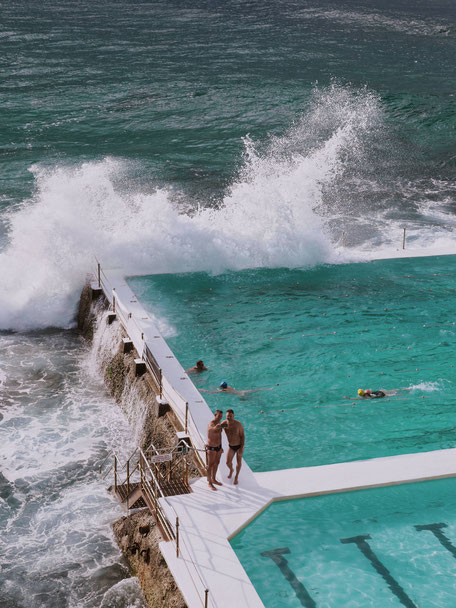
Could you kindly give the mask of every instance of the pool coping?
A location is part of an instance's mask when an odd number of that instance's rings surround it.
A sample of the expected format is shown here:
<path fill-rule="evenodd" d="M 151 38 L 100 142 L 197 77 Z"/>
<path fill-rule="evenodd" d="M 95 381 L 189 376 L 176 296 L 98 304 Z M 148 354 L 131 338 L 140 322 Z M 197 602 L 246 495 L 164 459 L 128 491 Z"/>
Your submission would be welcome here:
<path fill-rule="evenodd" d="M 193 584 L 182 567 L 182 558 L 189 564 L 197 564 L 204 584 L 210 590 L 211 606 L 219 608 L 265 608 L 232 547 L 230 541 L 274 502 L 323 495 L 446 478 L 456 477 L 456 448 L 437 451 L 386 457 L 352 462 L 246 474 L 241 470 L 239 486 L 235 486 L 227 479 L 224 465 L 220 467 L 220 477 L 224 485 L 215 493 L 210 491 L 205 480 L 201 479 L 194 483 L 192 494 L 173 497 L 162 503 L 169 519 L 179 517 L 179 530 L 186 536 L 180 559 L 176 557 L 173 543 L 161 543 L 160 548 L 190 608 L 202 606 L 201 599 L 194 593 Z"/>
<path fill-rule="evenodd" d="M 173 528 L 179 516 L 180 555 L 176 556 L 175 541 L 160 543 L 160 549 L 189 608 L 199 608 L 205 605 L 205 590 L 208 590 L 207 605 L 216 608 L 265 608 L 229 541 L 274 501 L 429 480 L 456 476 L 456 448 L 449 449 L 317 466 L 253 473 L 244 460 L 239 486 L 233 485 L 222 465 L 219 469 L 223 485 L 216 493 L 210 490 L 204 477 L 193 483 L 191 494 L 161 499 L 162 506 Z M 142 306 L 126 282 L 126 274 L 122 268 L 108 269 L 102 267 L 106 283 L 102 287 L 106 297 L 124 312 L 120 319 L 141 358 L 147 343 L 171 386 L 188 406 L 192 421 L 188 431 L 195 446 L 203 449 L 207 425 L 212 416 L 211 410 L 182 367 L 161 335 L 153 318 Z M 425 257 L 455 254 L 434 250 L 434 253 L 404 252 L 399 257 Z M 182 418 L 182 411 L 177 411 L 178 417 Z M 226 437 L 222 439 L 226 450 Z"/>

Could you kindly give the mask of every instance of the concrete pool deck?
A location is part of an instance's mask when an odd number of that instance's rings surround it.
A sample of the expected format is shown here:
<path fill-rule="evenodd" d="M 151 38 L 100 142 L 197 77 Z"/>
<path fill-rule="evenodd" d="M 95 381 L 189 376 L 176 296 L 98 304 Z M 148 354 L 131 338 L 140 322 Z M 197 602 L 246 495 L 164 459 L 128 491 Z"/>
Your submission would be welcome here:
<path fill-rule="evenodd" d="M 207 605 L 216 608 L 265 608 L 262 602 L 230 544 L 229 540 L 274 501 L 301 497 L 456 476 L 456 448 L 427 452 L 318 466 L 253 473 L 244 460 L 238 487 L 226 479 L 227 470 L 222 457 L 219 475 L 224 484 L 217 492 L 210 491 L 204 478 L 192 484 L 193 493 L 160 500 L 173 529 L 179 517 L 179 541 L 180 556 L 176 557 L 176 545 L 174 541 L 160 543 L 160 549 L 189 608 L 204 607 L 207 594 Z M 212 416 L 210 409 L 177 360 L 161 335 L 152 316 L 142 307 L 126 282 L 122 270 L 104 270 L 101 283 L 104 293 L 119 314 L 119 318 L 141 358 L 147 345 L 164 373 L 164 393 L 181 422 L 185 415 L 185 407 L 188 403 L 190 418 L 188 431 L 194 447 L 203 449 L 207 425 Z M 409 250 L 403 257 L 419 257 L 427 255 L 421 251 L 413 256 Z M 447 252 L 435 252 L 431 255 L 451 255 Z"/>
<path fill-rule="evenodd" d="M 224 485 L 216 492 L 209 490 L 206 481 L 202 479 L 193 484 L 193 494 L 169 498 L 162 502 L 171 523 L 178 515 L 182 555 L 176 559 L 175 543 L 161 543 L 160 548 L 187 603 L 190 608 L 203 606 L 201 589 L 209 589 L 209 606 L 216 608 L 265 608 L 231 546 L 229 540 L 274 501 L 345 491 L 349 491 L 456 476 L 456 448 L 437 451 L 380 458 L 370 460 L 256 473 L 252 473 L 247 467 L 241 471 L 239 486 L 233 486 L 223 472 L 226 468 L 222 461 L 220 468 Z M 201 582 L 199 591 L 188 571 L 194 564 L 198 567 Z"/>

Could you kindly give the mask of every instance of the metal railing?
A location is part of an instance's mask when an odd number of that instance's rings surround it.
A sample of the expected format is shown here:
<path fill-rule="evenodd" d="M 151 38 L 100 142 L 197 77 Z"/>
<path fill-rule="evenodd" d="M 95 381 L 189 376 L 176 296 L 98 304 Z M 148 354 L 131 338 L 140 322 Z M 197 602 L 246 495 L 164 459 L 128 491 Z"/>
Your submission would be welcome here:
<path fill-rule="evenodd" d="M 204 608 L 209 608 L 209 590 L 203 579 L 198 567 L 191 556 L 191 551 L 179 531 L 179 520 L 175 509 L 166 499 L 159 482 L 151 467 L 143 450 L 137 448 L 130 458 L 122 465 L 115 454 L 113 464 L 104 477 L 113 472 L 115 490 L 120 485 L 127 485 L 127 496 L 126 500 L 127 508 L 133 476 L 138 473 L 141 490 L 146 503 L 153 511 L 157 522 L 163 532 L 165 537 L 176 543 L 176 557 L 181 557 L 181 547 L 185 547 L 187 557 L 183 560 L 201 603 Z M 190 411 L 189 404 L 177 390 L 168 382 L 148 345 L 144 339 L 144 330 L 128 310 L 124 306 L 117 295 L 116 291 L 97 259 L 97 275 L 98 287 L 102 289 L 110 304 L 130 337 L 133 324 L 136 335 L 140 336 L 143 346 L 139 354 L 145 363 L 158 387 L 160 398 L 164 395 L 185 432 L 198 439 L 199 448 L 204 447 L 205 441 Z M 160 501 L 165 501 L 168 507 L 176 515 L 175 531 L 169 522 Z M 197 447 L 189 447 L 201 465 L 205 468 L 205 463 L 200 454 L 202 450 Z M 194 572 L 197 576 L 197 582 L 189 567 L 188 560 L 192 564 Z M 211 605 L 216 606 L 212 597 Z M 137 460 L 132 460 L 138 454 Z"/>
<path fill-rule="evenodd" d="M 193 435 L 193 443 L 195 443 L 194 438 L 198 438 L 199 447 L 202 448 L 205 446 L 205 440 L 198 427 L 192 415 L 188 402 L 167 380 L 165 376 L 163 379 L 164 389 L 164 393 L 167 400 L 172 408 L 174 413 L 179 421 L 185 432 L 189 434 L 191 439 Z M 199 450 L 195 449 L 195 455 L 199 462 L 200 466 L 205 467 L 206 464 L 200 455 Z"/>
<path fill-rule="evenodd" d="M 341 232 L 341 236 L 338 242 L 339 243 L 341 247 L 345 248 L 346 246 L 346 234 L 345 230 Z M 406 227 L 402 227 L 402 249 L 405 250 L 406 248 Z"/>
<path fill-rule="evenodd" d="M 158 387 L 159 391 L 159 396 L 161 400 L 163 393 L 163 375 L 162 370 L 158 364 L 155 358 L 149 348 L 146 342 L 144 345 L 143 356 L 142 358 L 144 359 Z"/>
<path fill-rule="evenodd" d="M 141 481 L 141 488 L 146 504 L 152 509 L 156 521 L 164 532 L 166 537 L 170 540 L 176 539 L 176 536 L 166 517 L 166 515 L 159 501 L 160 498 L 166 498 L 155 475 L 151 468 L 147 459 L 143 451 L 139 448 L 139 458 L 138 463 Z M 178 557 L 178 548 L 177 555 Z"/>
<path fill-rule="evenodd" d="M 126 503 L 128 509 L 128 501 L 130 493 L 130 485 L 133 485 L 132 477 L 137 471 L 142 495 L 147 506 L 151 511 L 165 539 L 175 543 L 176 558 L 183 558 L 182 563 L 185 567 L 203 608 L 209 608 L 209 591 L 199 567 L 192 558 L 191 552 L 180 531 L 180 524 L 177 512 L 167 499 L 162 489 L 159 477 L 153 469 L 149 460 L 150 453 L 157 456 L 164 452 L 172 452 L 180 449 L 178 445 L 172 447 L 156 448 L 152 443 L 145 451 L 137 447 L 132 454 L 122 466 L 119 459 L 114 453 L 113 464 L 103 476 L 104 479 L 112 472 L 114 476 L 114 489 L 122 485 L 127 485 L 127 492 Z M 169 511 L 173 513 L 175 518 L 174 529 L 171 524 L 163 507 L 162 502 L 166 504 Z M 114 452 L 110 451 L 100 466 L 100 473 L 104 464 Z M 126 477 L 119 483 L 119 476 L 125 469 Z M 212 598 L 211 605 L 216 606 Z M 185 555 L 181 552 L 184 547 Z"/>
<path fill-rule="evenodd" d="M 145 362 L 147 368 L 150 372 L 158 390 L 160 398 L 165 397 L 185 432 L 190 433 L 190 437 L 197 438 L 197 443 L 196 447 L 203 448 L 205 444 L 205 440 L 200 431 L 192 415 L 188 402 L 172 385 L 164 375 L 162 370 L 156 359 L 144 338 L 144 331 L 135 318 L 127 309 L 120 300 L 116 293 L 115 288 L 111 283 L 97 260 L 97 275 L 99 287 L 101 287 L 107 296 L 116 314 L 129 335 L 131 331 L 131 325 L 134 325 L 135 332 L 140 338 L 142 342 L 142 348 L 140 354 L 141 359 Z M 205 467 L 205 463 L 197 451 L 194 451 L 201 467 Z"/>
<path fill-rule="evenodd" d="M 199 568 L 194 561 L 191 555 L 191 551 L 179 531 L 180 525 L 178 515 L 174 508 L 165 497 L 145 455 L 141 449 L 140 452 L 141 469 L 144 479 L 145 491 L 149 499 L 153 501 L 157 509 L 157 514 L 162 515 L 168 524 L 170 530 L 173 534 L 173 539 L 175 543 L 177 558 L 183 557 L 181 547 L 185 547 L 186 558 L 182 560 L 195 587 L 195 591 L 200 598 L 203 607 L 208 608 L 209 604 L 209 590 L 203 579 L 202 573 L 200 573 Z M 168 507 L 175 514 L 175 533 L 172 529 L 160 504 L 159 499 L 163 499 L 166 503 Z M 189 559 L 198 577 L 201 586 L 198 588 L 195 582 L 194 577 L 188 566 Z M 153 482 L 149 483 L 146 474 L 148 474 Z"/>

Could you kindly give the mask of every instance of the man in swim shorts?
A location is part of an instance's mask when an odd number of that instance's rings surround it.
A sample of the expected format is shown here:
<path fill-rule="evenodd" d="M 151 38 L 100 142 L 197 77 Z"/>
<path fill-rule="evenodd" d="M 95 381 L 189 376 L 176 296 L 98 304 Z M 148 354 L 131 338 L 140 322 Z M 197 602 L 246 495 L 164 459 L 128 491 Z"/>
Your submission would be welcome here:
<path fill-rule="evenodd" d="M 232 409 L 228 409 L 226 413 L 226 418 L 227 426 L 225 426 L 225 433 L 226 433 L 229 445 L 229 449 L 227 455 L 226 463 L 230 471 L 228 478 L 230 479 L 233 474 L 233 466 L 232 462 L 235 455 L 236 455 L 236 471 L 233 484 L 238 485 L 238 479 L 242 464 L 242 459 L 245 441 L 245 435 L 243 426 L 240 421 L 234 419 L 234 412 Z"/>
<path fill-rule="evenodd" d="M 221 422 L 223 414 L 222 410 L 216 410 L 213 419 L 209 424 L 207 428 L 206 456 L 207 466 L 207 476 L 208 484 L 211 490 L 216 491 L 215 485 L 222 485 L 222 483 L 216 480 L 216 475 L 217 471 L 223 451 L 222 446 L 222 429 L 229 424 L 227 421 Z"/>
<path fill-rule="evenodd" d="M 358 388 L 358 395 L 362 398 L 381 398 L 386 396 L 385 392 L 381 390 L 373 391 L 370 389 L 364 389 L 364 390 L 360 388 L 359 390 Z"/>

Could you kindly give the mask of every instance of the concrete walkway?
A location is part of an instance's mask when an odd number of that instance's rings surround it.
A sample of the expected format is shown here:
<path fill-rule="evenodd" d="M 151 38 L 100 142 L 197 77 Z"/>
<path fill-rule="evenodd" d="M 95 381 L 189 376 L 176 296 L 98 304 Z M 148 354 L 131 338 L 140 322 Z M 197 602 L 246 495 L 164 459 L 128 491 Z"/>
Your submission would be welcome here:
<path fill-rule="evenodd" d="M 200 608 L 206 605 L 215 608 L 265 608 L 231 546 L 229 540 L 273 501 L 401 483 L 456 476 L 456 449 L 451 449 L 353 462 L 258 473 L 253 473 L 244 461 L 239 485 L 235 486 L 226 477 L 227 470 L 222 456 L 220 477 L 224 485 L 215 492 L 210 490 L 205 479 L 196 480 L 191 494 L 161 499 L 163 508 L 171 525 L 175 528 L 177 516 L 179 520 L 179 558 L 174 541 L 161 543 L 160 548 L 189 608 Z M 210 409 L 187 375 L 159 332 L 152 316 L 146 312 L 128 286 L 121 271 L 103 271 L 103 290 L 112 304 L 114 295 L 120 319 L 141 358 L 146 344 L 163 370 L 170 404 L 182 421 L 188 403 L 191 419 L 189 433 L 196 448 L 204 447 L 207 424 L 212 417 Z M 403 257 L 414 257 L 409 250 Z M 228 446 L 224 437 L 224 450 Z"/>
<path fill-rule="evenodd" d="M 230 544 L 229 540 L 258 515 L 273 501 L 344 491 L 456 476 L 456 448 L 417 454 L 410 454 L 355 462 L 258 473 L 252 473 L 249 469 L 241 471 L 240 484 L 236 486 L 222 474 L 221 478 L 224 484 L 217 492 L 210 491 L 204 478 L 193 484 L 193 493 L 163 500 L 163 506 L 172 525 L 179 516 L 180 547 L 183 555 L 177 559 L 174 542 L 160 544 L 160 548 L 189 607 L 194 608 L 204 606 L 204 589 L 209 589 L 208 605 L 217 608 L 264 608 L 262 603 Z M 222 463 L 220 470 L 227 468 Z M 193 577 L 188 574 L 192 570 Z"/>

